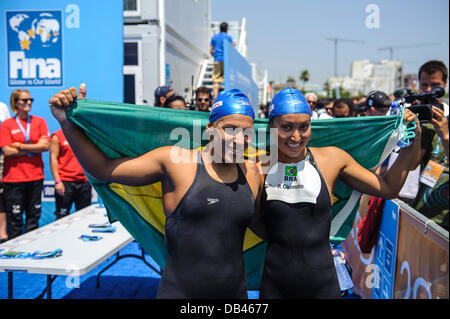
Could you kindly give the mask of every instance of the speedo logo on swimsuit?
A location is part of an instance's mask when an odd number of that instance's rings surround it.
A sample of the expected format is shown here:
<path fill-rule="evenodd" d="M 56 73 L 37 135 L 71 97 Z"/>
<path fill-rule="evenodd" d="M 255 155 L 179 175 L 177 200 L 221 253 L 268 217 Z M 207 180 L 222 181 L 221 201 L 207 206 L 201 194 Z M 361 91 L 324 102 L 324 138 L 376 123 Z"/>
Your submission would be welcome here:
<path fill-rule="evenodd" d="M 219 199 L 209 198 L 207 198 L 208 204 L 209 205 L 215 204 L 215 203 L 219 202 Z"/>
<path fill-rule="evenodd" d="M 285 168 L 285 172 L 284 181 L 297 181 L 297 167 L 295 166 L 286 166 Z"/>
<path fill-rule="evenodd" d="M 12 213 L 15 214 L 20 213 L 21 211 L 21 205 L 12 205 Z"/>

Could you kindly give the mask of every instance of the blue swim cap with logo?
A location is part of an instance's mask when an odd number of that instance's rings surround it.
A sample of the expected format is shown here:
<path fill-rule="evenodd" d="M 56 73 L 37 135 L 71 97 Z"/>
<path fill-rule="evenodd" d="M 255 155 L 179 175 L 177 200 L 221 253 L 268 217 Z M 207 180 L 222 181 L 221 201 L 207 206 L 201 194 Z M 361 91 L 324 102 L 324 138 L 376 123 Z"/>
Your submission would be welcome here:
<path fill-rule="evenodd" d="M 234 89 L 226 91 L 222 91 L 215 100 L 211 108 L 211 112 L 209 120 L 209 123 L 212 123 L 216 121 L 225 116 L 235 114 L 240 114 L 248 116 L 254 119 L 254 111 L 249 99 L 241 90 L 237 89 Z"/>
<path fill-rule="evenodd" d="M 301 92 L 293 88 L 288 87 L 278 92 L 273 98 L 271 104 L 269 108 L 269 120 L 276 116 L 287 114 L 296 114 L 301 113 L 305 114 L 312 115 L 310 107 L 308 102 L 304 96 Z"/>

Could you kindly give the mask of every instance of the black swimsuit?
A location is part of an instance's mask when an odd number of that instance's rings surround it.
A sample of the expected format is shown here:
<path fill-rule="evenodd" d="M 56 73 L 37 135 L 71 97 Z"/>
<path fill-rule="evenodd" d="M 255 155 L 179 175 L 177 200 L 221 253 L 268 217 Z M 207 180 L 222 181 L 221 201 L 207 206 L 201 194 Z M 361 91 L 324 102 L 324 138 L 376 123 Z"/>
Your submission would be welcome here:
<path fill-rule="evenodd" d="M 271 298 L 275 299 L 288 298 L 340 298 L 340 290 L 336 272 L 330 248 L 329 237 L 331 218 L 331 207 L 329 194 L 324 180 L 308 148 L 305 160 L 297 163 L 287 164 L 279 162 L 274 175 L 267 174 L 263 196 L 262 207 L 267 233 L 267 240 L 268 244 L 260 291 L 260 298 Z M 289 190 L 290 194 L 286 195 Z"/>
<path fill-rule="evenodd" d="M 158 291 L 158 298 L 248 298 L 243 255 L 243 244 L 246 228 L 255 214 L 255 201 L 245 176 L 239 165 L 236 165 L 238 170 L 238 179 L 232 183 L 222 183 L 210 177 L 202 161 L 198 164 L 195 178 L 193 183 L 172 214 L 167 218 L 165 226 L 165 236 L 168 255 Z"/>

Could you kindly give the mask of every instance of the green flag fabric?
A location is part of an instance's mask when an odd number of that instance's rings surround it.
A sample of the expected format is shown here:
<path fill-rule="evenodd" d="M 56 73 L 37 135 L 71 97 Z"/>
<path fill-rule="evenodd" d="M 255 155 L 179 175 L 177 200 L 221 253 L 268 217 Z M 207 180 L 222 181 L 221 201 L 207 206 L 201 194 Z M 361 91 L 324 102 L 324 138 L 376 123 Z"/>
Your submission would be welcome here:
<path fill-rule="evenodd" d="M 209 118 L 209 112 L 188 111 L 92 100 L 78 100 L 66 113 L 69 120 L 84 131 L 91 140 L 110 158 L 137 156 L 162 146 L 175 145 L 187 148 L 200 148 L 210 141 L 203 133 Z M 87 174 L 88 179 L 101 198 L 106 208 L 111 222 L 118 220 L 141 245 L 163 270 L 167 254 L 164 237 L 165 216 L 163 211 L 161 186 L 160 182 L 150 185 L 138 187 L 100 181 Z M 398 142 L 400 134 L 399 115 L 378 117 L 350 118 L 313 120 L 311 138 L 309 146 L 336 146 L 348 152 L 359 164 L 368 169 L 376 168 L 387 156 Z M 353 190 L 343 182 L 338 181 L 334 193 L 330 242 L 341 243 L 352 229 L 361 194 Z M 243 247 L 248 289 L 258 289 L 262 273 L 266 247 L 266 242 L 247 228 Z M 255 119 L 254 127 L 256 132 L 248 151 L 249 157 L 269 151 L 270 141 L 267 125 L 268 119 Z M 288 174 L 297 174 L 292 169 Z"/>

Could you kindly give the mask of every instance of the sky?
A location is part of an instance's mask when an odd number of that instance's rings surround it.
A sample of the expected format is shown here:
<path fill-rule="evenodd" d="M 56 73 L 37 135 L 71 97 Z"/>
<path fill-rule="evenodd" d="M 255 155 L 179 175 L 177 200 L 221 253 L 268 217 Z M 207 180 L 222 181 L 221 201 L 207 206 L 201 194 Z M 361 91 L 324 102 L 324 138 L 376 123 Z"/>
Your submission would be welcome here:
<path fill-rule="evenodd" d="M 338 42 L 338 76 L 350 76 L 351 61 L 367 59 L 372 62 L 378 62 L 384 59 L 389 59 L 389 50 L 377 51 L 377 48 L 429 44 L 434 44 L 409 48 L 394 48 L 394 59 L 403 62 L 403 73 L 416 73 L 422 64 L 433 59 L 441 60 L 449 67 L 449 0 L 375 0 L 369 1 L 355 0 L 211 0 L 211 21 L 241 21 L 246 18 L 247 30 L 248 60 L 257 64 L 258 68 L 268 70 L 269 80 L 285 82 L 288 76 L 294 77 L 298 84 L 301 71 L 307 69 L 310 75 L 309 84 L 324 84 L 328 77 L 334 76 L 334 41 L 326 41 L 327 37 L 361 41 L 365 43 Z"/>

